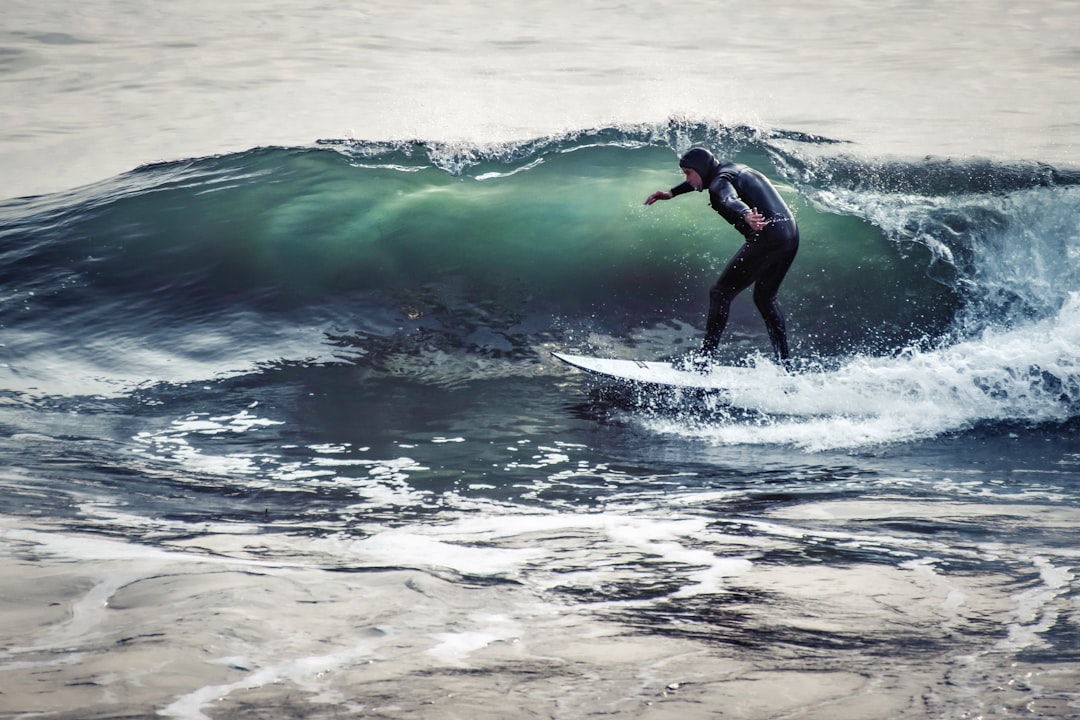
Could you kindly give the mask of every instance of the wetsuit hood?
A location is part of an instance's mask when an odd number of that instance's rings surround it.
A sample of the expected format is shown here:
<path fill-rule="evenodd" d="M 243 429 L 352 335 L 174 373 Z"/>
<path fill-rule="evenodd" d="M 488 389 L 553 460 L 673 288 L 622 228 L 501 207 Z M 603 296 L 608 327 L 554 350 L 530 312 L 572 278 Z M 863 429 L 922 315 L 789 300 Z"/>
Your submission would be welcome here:
<path fill-rule="evenodd" d="M 679 162 L 680 167 L 692 169 L 702 178 L 704 186 L 707 188 L 715 177 L 720 164 L 718 160 L 707 150 L 696 146 L 684 154 L 681 158 Z"/>

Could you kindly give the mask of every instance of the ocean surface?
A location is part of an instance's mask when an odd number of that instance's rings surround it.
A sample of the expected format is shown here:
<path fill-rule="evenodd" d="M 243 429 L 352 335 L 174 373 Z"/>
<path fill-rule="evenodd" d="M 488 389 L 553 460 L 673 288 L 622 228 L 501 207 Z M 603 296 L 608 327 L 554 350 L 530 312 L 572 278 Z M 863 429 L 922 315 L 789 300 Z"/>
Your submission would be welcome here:
<path fill-rule="evenodd" d="M 0 718 L 239 720 L 245 718 L 825 718 L 857 720 L 1080 717 L 1080 15 L 1080 3 L 791 2 L 545 2 L 253 3 L 7 0 L 0 41 L 0 589 Z M 737 393 L 620 386 L 560 364 L 552 350 L 651 360 L 675 357 L 700 343 L 709 288 L 741 240 L 697 194 L 646 207 L 645 197 L 680 181 L 677 156 L 695 144 L 766 172 L 797 214 L 803 246 L 781 292 L 798 371 L 777 368 L 749 294 L 737 298 L 721 348 L 724 361 L 753 369 L 753 388 Z"/>

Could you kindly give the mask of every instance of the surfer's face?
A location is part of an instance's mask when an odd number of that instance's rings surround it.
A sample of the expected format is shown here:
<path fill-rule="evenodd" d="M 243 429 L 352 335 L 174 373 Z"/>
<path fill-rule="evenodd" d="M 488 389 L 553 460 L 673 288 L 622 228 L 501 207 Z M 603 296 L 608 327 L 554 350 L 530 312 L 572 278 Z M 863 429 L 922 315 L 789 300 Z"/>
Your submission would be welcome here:
<path fill-rule="evenodd" d="M 690 168 L 683 167 L 682 170 L 685 176 L 687 183 L 695 190 L 700 192 L 703 188 L 703 182 L 701 177 L 698 172 Z"/>

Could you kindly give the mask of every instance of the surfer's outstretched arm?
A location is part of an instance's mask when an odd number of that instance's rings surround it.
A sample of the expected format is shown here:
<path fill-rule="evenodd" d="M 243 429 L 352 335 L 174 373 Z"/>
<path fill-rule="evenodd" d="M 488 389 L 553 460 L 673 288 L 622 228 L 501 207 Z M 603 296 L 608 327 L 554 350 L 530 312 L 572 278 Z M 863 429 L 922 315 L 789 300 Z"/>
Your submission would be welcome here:
<path fill-rule="evenodd" d="M 672 199 L 673 195 L 670 191 L 660 190 L 651 194 L 645 201 L 644 205 L 650 205 L 659 200 L 668 200 Z"/>

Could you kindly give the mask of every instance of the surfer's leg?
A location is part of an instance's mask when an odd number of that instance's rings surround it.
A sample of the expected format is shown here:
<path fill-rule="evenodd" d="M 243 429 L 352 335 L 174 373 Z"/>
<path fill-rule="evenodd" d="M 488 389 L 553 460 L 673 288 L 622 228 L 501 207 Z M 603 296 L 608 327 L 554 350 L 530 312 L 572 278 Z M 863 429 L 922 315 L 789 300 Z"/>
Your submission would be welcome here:
<path fill-rule="evenodd" d="M 787 338 L 785 317 L 777 301 L 779 288 L 792 264 L 798 249 L 798 233 L 796 229 L 793 238 L 788 238 L 761 273 L 755 285 L 753 299 L 765 323 L 775 357 L 779 361 L 786 361 L 790 358 Z"/>
<path fill-rule="evenodd" d="M 725 294 L 718 291 L 715 285 L 710 295 L 710 304 L 707 318 L 706 331 L 702 346 L 702 352 L 707 355 L 713 354 L 718 347 L 720 338 L 726 326 L 729 314 L 731 298 Z"/>
<path fill-rule="evenodd" d="M 757 264 L 753 257 L 753 247 L 745 243 L 728 264 L 718 280 L 710 291 L 710 302 L 705 335 L 702 346 L 702 352 L 707 355 L 713 354 L 718 347 L 720 338 L 727 324 L 731 301 L 754 281 L 753 272 Z"/>
<path fill-rule="evenodd" d="M 787 338 L 785 318 L 774 296 L 771 300 L 759 300 L 755 290 L 755 302 L 764 320 L 775 358 L 780 361 L 788 360 L 790 356 Z"/>

